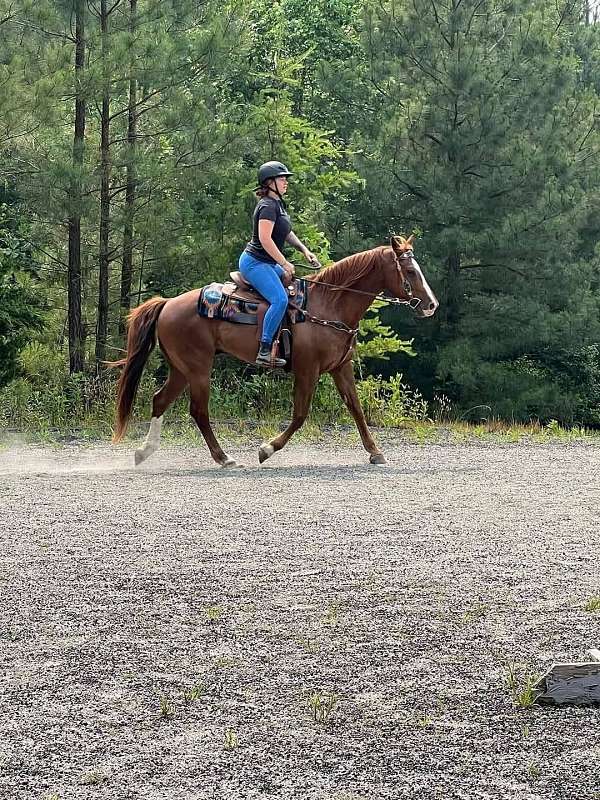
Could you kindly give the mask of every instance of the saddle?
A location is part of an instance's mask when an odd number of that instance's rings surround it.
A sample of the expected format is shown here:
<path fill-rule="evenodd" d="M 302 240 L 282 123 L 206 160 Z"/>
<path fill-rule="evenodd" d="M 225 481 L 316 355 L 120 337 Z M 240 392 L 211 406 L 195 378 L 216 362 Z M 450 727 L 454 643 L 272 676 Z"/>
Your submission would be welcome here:
<path fill-rule="evenodd" d="M 256 289 L 246 282 L 239 271 L 230 272 L 231 281 L 224 283 L 212 283 L 201 288 L 198 303 L 198 315 L 208 318 L 238 324 L 257 325 L 257 341 L 260 341 L 265 312 L 268 310 L 269 304 Z M 288 296 L 288 307 L 279 332 L 274 339 L 278 344 L 280 356 L 290 364 L 292 337 L 292 326 L 305 320 L 304 312 L 308 302 L 308 282 L 302 278 L 289 280 L 286 289 Z"/>

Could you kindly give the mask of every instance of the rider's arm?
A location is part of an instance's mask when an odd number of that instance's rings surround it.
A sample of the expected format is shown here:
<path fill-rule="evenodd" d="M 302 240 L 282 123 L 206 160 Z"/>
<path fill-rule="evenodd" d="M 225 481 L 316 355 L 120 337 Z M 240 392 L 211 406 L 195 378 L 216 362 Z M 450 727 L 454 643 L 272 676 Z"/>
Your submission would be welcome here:
<path fill-rule="evenodd" d="M 300 241 L 293 231 L 290 231 L 285 240 L 293 247 L 304 255 L 308 252 L 308 248 Z"/>
<path fill-rule="evenodd" d="M 308 262 L 316 266 L 320 266 L 317 256 L 308 249 L 298 238 L 292 230 L 286 237 L 286 240 L 289 244 L 302 253 Z"/>
<path fill-rule="evenodd" d="M 290 273 L 294 275 L 294 266 L 284 256 L 274 242 L 272 238 L 272 234 L 274 226 L 274 222 L 266 219 L 260 219 L 258 223 L 258 234 L 260 242 L 263 248 L 273 259 L 277 263 Z"/>

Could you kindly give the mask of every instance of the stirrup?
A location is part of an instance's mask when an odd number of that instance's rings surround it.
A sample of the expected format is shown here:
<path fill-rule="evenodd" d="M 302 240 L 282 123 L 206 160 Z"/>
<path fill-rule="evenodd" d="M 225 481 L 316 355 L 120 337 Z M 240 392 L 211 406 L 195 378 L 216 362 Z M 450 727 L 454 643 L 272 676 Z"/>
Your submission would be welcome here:
<path fill-rule="evenodd" d="M 255 361 L 255 364 L 262 367 L 271 368 L 282 368 L 286 366 L 286 360 L 278 357 L 272 357 L 270 353 L 266 356 L 261 357 L 260 352 Z"/>

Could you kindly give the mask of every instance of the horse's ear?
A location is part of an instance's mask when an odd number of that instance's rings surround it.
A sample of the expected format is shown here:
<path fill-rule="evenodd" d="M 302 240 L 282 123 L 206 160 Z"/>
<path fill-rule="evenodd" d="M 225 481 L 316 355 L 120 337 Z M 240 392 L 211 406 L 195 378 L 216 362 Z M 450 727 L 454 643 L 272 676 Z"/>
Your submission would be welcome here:
<path fill-rule="evenodd" d="M 408 250 L 412 249 L 414 238 L 415 238 L 413 233 L 407 238 L 401 236 L 393 235 L 391 238 L 391 243 L 392 247 L 395 252 L 402 253 Z"/>

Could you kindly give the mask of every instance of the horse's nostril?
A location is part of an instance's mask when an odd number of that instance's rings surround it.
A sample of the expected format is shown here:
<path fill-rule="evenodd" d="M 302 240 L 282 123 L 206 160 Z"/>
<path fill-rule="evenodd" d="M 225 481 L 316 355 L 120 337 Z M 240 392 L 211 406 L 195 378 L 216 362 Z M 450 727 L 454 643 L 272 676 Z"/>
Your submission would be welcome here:
<path fill-rule="evenodd" d="M 429 310 L 433 310 L 435 307 L 435 303 L 431 302 L 429 305 Z"/>

